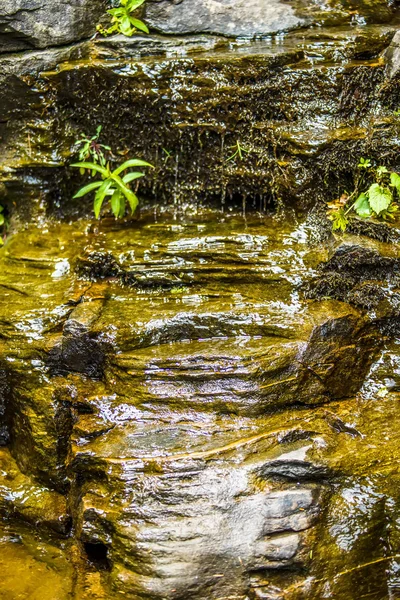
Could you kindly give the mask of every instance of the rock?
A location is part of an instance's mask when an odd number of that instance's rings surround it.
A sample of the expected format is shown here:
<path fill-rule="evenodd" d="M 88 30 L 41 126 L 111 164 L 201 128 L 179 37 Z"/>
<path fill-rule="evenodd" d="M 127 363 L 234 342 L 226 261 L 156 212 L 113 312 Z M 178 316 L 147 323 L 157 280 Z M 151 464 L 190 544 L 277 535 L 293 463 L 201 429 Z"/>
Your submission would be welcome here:
<path fill-rule="evenodd" d="M 0 368 L 0 446 L 7 444 L 9 441 L 9 416 L 7 410 L 9 395 L 10 391 L 7 382 L 7 374 L 6 369 Z"/>
<path fill-rule="evenodd" d="M 246 594 L 252 572 L 274 572 L 300 568 L 307 563 L 307 541 L 318 516 L 320 489 L 318 485 L 303 483 L 274 486 L 264 480 L 259 467 L 263 464 L 262 445 L 254 465 L 243 459 L 247 449 L 237 452 L 232 448 L 234 459 L 225 465 L 219 460 L 197 458 L 189 454 L 166 463 L 149 461 L 123 460 L 119 466 L 110 456 L 103 461 L 108 481 L 97 478 L 73 491 L 81 499 L 78 534 L 89 551 L 94 547 L 101 547 L 108 560 L 114 588 L 132 596 L 165 599 L 192 597 L 206 600 Z M 77 467 L 85 451 L 75 447 Z M 154 442 L 150 440 L 148 451 L 154 452 Z M 118 489 L 126 490 L 121 501 Z"/>
<path fill-rule="evenodd" d="M 389 78 L 393 78 L 399 73 L 400 69 L 400 30 L 395 35 L 390 45 L 385 54 L 387 65 L 387 71 Z"/>
<path fill-rule="evenodd" d="M 0 449 L 0 516 L 16 520 L 21 519 L 30 523 L 36 527 L 50 529 L 65 536 L 69 531 L 71 520 L 68 514 L 65 497 L 51 490 L 46 489 L 39 485 L 32 479 L 20 472 L 15 462 L 10 455 L 8 449 Z"/>
<path fill-rule="evenodd" d="M 187 0 L 177 3 L 168 0 L 155 3 L 149 3 L 146 9 L 146 20 L 150 26 L 164 33 L 173 34 L 200 33 L 210 33 L 236 37 L 241 36 L 252 37 L 258 35 L 275 33 L 295 28 L 305 24 L 304 20 L 298 17 L 292 7 L 278 0 L 270 0 L 266 2 L 262 0 Z"/>
<path fill-rule="evenodd" d="M 71 0 L 55 3 L 50 0 L 2 0 L 0 8 L 0 52 L 11 52 L 64 45 L 92 36 L 96 30 L 96 26 L 100 17 L 105 10 L 106 6 L 105 0 Z"/>
<path fill-rule="evenodd" d="M 400 255 L 396 245 L 371 239 L 347 235 L 332 250 L 329 260 L 319 266 L 320 275 L 307 284 L 307 295 L 311 298 L 325 298 L 329 297 L 348 302 L 360 308 L 372 311 L 375 318 L 380 322 L 380 326 L 388 328 L 397 327 L 400 305 Z"/>
<path fill-rule="evenodd" d="M 102 298 L 91 302 L 82 302 L 74 309 L 65 323 L 63 329 L 63 334 L 61 338 L 54 346 L 49 353 L 47 364 L 52 375 L 65 375 L 69 373 L 81 373 L 95 379 L 102 377 L 105 354 L 101 342 L 92 338 L 90 334 L 91 329 L 101 312 L 103 305 Z"/>
<path fill-rule="evenodd" d="M 84 589 L 77 587 L 77 581 L 73 548 L 69 540 L 63 539 L 46 529 L 42 530 L 42 523 L 29 523 L 19 522 L 15 519 L 6 520 L 0 519 L 0 570 L 2 574 L 0 581 L 0 597 L 9 600 L 18 597 L 33 600 L 42 600 L 49 594 L 52 599 L 63 600 L 70 600 L 74 595 L 78 595 L 81 600 L 89 600 L 96 597 L 89 592 L 87 596 Z"/>
<path fill-rule="evenodd" d="M 311 6 L 309 2 L 302 0 L 289 4 L 279 0 L 182 0 L 178 2 L 169 0 L 156 0 L 147 3 L 145 17 L 148 24 L 159 31 L 169 34 L 210 33 L 233 37 L 253 37 L 278 33 L 314 23 L 342 24 L 351 21 L 355 17 L 364 21 L 381 23 L 390 20 L 392 13 L 388 0 L 379 0 L 372 5 L 366 0 L 358 3 L 358 10 L 354 12 L 348 9 L 345 2 L 336 2 L 325 9 L 318 4 Z"/>
<path fill-rule="evenodd" d="M 379 94 L 385 71 L 384 62 L 372 61 L 390 42 L 394 29 L 389 25 L 342 29 L 318 28 L 305 32 L 292 32 L 276 45 L 264 40 L 228 48 L 229 40 L 205 35 L 178 39 L 155 35 L 97 39 L 70 46 L 1 57 L 0 65 L 0 180 L 7 191 L 0 201 L 25 219 L 39 218 L 45 208 L 59 216 L 85 215 L 94 210 L 90 196 L 76 200 L 70 199 L 83 183 L 79 172 L 65 167 L 73 161 L 74 143 L 82 132 L 92 135 L 97 124 L 103 124 L 102 142 L 112 146 L 115 156 L 129 154 L 144 158 L 156 166 L 141 180 L 139 193 L 144 197 L 168 204 L 185 204 L 189 194 L 193 202 L 219 202 L 223 205 L 247 205 L 262 210 L 278 201 L 304 210 L 315 202 L 329 199 L 349 172 L 349 164 L 356 166 L 362 153 L 379 157 L 385 147 L 385 164 L 395 163 L 397 154 L 396 116 L 388 120 L 387 109 L 377 104 L 386 102 L 386 97 Z M 227 161 L 238 141 L 251 151 L 240 160 Z M 124 136 L 120 136 L 115 126 L 115 110 Z M 361 117 L 363 125 L 355 125 L 355 117 Z M 369 131 L 374 134 L 369 146 Z"/>
<path fill-rule="evenodd" d="M 356 412 L 366 405 L 351 397 L 359 391 L 383 340 L 380 333 L 364 312 L 338 301 L 308 301 L 299 294 L 302 286 L 328 251 L 309 247 L 309 227 L 267 217 L 206 211 L 176 221 L 168 213 L 156 217 L 149 210 L 138 221 L 84 220 L 47 224 L 47 229 L 30 225 L 9 239 L 0 253 L 0 368 L 4 373 L 8 442 L 0 468 L 0 511 L 14 522 L 38 523 L 39 531 L 65 534 L 69 525 L 65 505 L 72 517 L 71 538 L 63 541 L 75 573 L 78 598 L 131 598 L 217 600 L 221 598 L 296 598 L 296 588 L 306 586 L 310 598 L 327 568 L 331 539 L 327 533 L 321 541 L 319 531 L 329 527 L 326 521 L 331 496 L 345 476 L 351 479 L 385 452 L 376 442 L 385 427 L 391 427 L 385 460 L 393 471 L 397 470 L 398 433 L 393 415 L 398 403 L 369 403 L 365 422 Z M 351 275 L 362 269 L 391 269 L 398 255 L 363 249 L 353 241 L 328 259 L 329 268 Z M 346 570 L 346 554 L 335 553 L 337 572 Z M 348 522 L 358 530 L 361 509 Z M 372 520 L 384 517 L 370 503 Z M 351 564 L 361 564 L 362 558 L 356 548 Z"/>

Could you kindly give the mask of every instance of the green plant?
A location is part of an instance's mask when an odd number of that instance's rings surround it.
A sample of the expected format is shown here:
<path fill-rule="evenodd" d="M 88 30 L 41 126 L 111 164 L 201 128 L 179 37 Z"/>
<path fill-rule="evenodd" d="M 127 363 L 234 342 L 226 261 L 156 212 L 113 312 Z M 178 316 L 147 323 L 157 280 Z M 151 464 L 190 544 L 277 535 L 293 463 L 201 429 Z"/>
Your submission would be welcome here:
<path fill-rule="evenodd" d="M 172 151 L 169 151 L 163 147 L 162 150 L 165 156 L 164 160 L 165 160 L 166 163 L 169 159 L 173 158 L 172 157 Z"/>
<path fill-rule="evenodd" d="M 140 20 L 132 16 L 132 13 L 142 5 L 146 0 L 120 0 L 120 6 L 107 11 L 111 16 L 111 26 L 106 29 L 99 25 L 97 29 L 102 35 L 111 35 L 115 33 L 120 33 L 126 36 L 130 37 L 138 30 L 139 30 L 145 33 L 149 33 L 148 27 Z"/>
<path fill-rule="evenodd" d="M 105 166 L 90 162 L 81 162 L 73 164 L 72 167 L 87 170 L 92 173 L 99 173 L 101 180 L 89 184 L 83 187 L 75 194 L 74 198 L 79 198 L 91 192 L 95 192 L 94 205 L 94 212 L 97 219 L 99 216 L 106 197 L 110 197 L 110 203 L 112 212 L 116 219 L 124 216 L 126 208 L 126 200 L 128 203 L 133 214 L 138 206 L 138 199 L 135 193 L 129 188 L 129 184 L 133 181 L 143 177 L 144 173 L 135 171 L 131 171 L 123 176 L 121 174 L 132 167 L 150 167 L 155 168 L 151 164 L 139 159 L 131 159 L 126 161 L 112 172 L 109 163 Z"/>
<path fill-rule="evenodd" d="M 350 213 L 355 212 L 360 218 L 379 218 L 395 221 L 399 208 L 397 201 L 400 197 L 400 175 L 396 172 L 390 171 L 384 166 L 374 167 L 370 159 L 361 158 L 355 180 L 355 190 L 350 194 L 344 193 L 340 198 L 329 204 L 328 217 L 332 222 L 334 231 L 338 230 L 345 231 L 350 221 Z"/>
<path fill-rule="evenodd" d="M 241 145 L 238 139 L 234 145 L 229 147 L 230 148 L 235 150 L 235 151 L 230 157 L 226 159 L 226 162 L 234 161 L 238 156 L 242 161 L 244 157 L 243 154 L 248 152 L 249 154 L 250 150 L 246 149 L 242 146 Z"/>
<path fill-rule="evenodd" d="M 81 133 L 81 137 L 76 141 L 75 146 L 79 154 L 79 160 L 83 162 L 91 158 L 94 163 L 105 167 L 106 163 L 106 157 L 104 151 L 111 152 L 111 147 L 99 143 L 99 138 L 102 130 L 102 126 L 99 126 L 96 131 L 96 134 L 90 138 L 83 133 Z M 81 174 L 84 174 L 84 169 L 81 169 Z M 95 172 L 91 173 L 94 177 Z"/>

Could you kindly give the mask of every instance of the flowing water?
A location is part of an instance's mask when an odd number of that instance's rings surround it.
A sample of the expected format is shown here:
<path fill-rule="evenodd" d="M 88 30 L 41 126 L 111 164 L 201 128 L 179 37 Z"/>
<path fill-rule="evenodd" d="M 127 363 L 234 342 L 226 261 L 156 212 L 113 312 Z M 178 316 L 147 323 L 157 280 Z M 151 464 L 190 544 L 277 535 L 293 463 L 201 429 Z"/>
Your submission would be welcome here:
<path fill-rule="evenodd" d="M 1 252 L 0 284 L 1 293 L 0 434 L 4 445 L 0 453 L 1 568 L 0 597 L 6 600 L 117 598 L 219 599 L 396 598 L 399 591 L 399 432 L 400 346 L 380 328 L 376 314 L 333 299 L 308 300 L 305 290 L 340 242 L 315 243 L 315 227 L 289 217 L 206 210 L 175 218 L 159 210 L 143 213 L 139 220 L 116 224 L 110 220 L 31 226 L 11 237 Z M 391 245 L 381 243 L 381 253 Z"/>
<path fill-rule="evenodd" d="M 400 597 L 400 403 L 400 233 L 397 225 L 354 220 L 345 235 L 333 235 L 325 204 L 351 188 L 360 155 L 397 170 L 400 143 L 398 47 L 391 42 L 400 22 L 392 2 L 296 2 L 292 6 L 316 26 L 256 40 L 223 38 L 216 35 L 101 37 L 64 46 L 0 55 L 0 203 L 12 222 L 0 259 L 0 600 L 392 600 Z M 70 199 L 83 183 L 77 169 L 69 169 L 81 131 L 89 135 L 102 124 L 102 142 L 113 147 L 112 161 L 136 155 L 156 165 L 140 183 L 141 214 L 117 222 L 105 214 L 99 221 L 92 218 L 92 199 Z M 177 16 L 190 2 L 165 5 Z M 159 3 L 149 6 L 149 18 L 164 8 Z M 231 158 L 240 143 L 244 156 Z"/>

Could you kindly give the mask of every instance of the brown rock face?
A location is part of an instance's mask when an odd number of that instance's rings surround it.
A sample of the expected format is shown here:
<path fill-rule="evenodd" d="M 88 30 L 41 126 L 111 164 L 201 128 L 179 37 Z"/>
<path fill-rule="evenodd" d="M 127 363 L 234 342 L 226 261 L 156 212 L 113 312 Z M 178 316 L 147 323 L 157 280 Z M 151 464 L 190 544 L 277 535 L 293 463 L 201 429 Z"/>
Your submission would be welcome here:
<path fill-rule="evenodd" d="M 70 566 L 57 566 L 67 590 L 59 599 L 68 598 L 72 568 L 75 600 L 130 598 L 148 600 L 197 600 L 281 598 L 298 599 L 297 591 L 312 588 L 318 598 L 319 582 L 330 564 L 360 565 L 370 543 L 378 553 L 381 538 L 388 544 L 389 535 L 381 531 L 388 512 L 376 506 L 375 496 L 366 490 L 365 527 L 368 537 L 357 541 L 357 549 L 346 558 L 337 548 L 350 523 L 344 518 L 347 497 L 359 484 L 358 479 L 377 434 L 371 432 L 367 438 L 361 417 L 353 418 L 358 402 L 352 396 L 358 392 L 382 346 L 382 337 L 372 316 L 339 300 L 305 301 L 299 293 L 328 252 L 308 247 L 308 229 L 255 215 L 242 216 L 210 212 L 179 222 L 149 214 L 121 226 L 107 220 L 94 227 L 84 220 L 75 225 L 72 244 L 70 224 L 50 226 L 48 232 L 32 227 L 8 241 L 0 256 L 1 368 L 5 385 L 0 423 L 7 435 L 0 459 L 0 515 L 28 541 L 24 528 L 36 523 L 41 534 L 41 558 L 50 566 L 57 547 L 73 559 Z M 363 269 L 362 251 L 349 254 L 337 250 L 328 267 Z M 336 545 L 326 532 L 337 510 L 343 518 Z M 368 578 L 365 584 L 381 594 L 381 585 Z M 354 587 L 348 583 L 342 600 L 351 597 Z M 0 580 L 0 595 L 10 589 Z M 314 563 L 312 553 L 323 557 Z"/>

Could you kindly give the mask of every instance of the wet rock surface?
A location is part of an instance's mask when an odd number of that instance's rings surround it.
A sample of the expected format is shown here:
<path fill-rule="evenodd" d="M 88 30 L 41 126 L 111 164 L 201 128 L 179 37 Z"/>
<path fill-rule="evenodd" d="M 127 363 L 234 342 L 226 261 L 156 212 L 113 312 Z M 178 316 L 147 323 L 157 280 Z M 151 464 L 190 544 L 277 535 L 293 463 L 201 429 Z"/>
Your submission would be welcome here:
<path fill-rule="evenodd" d="M 91 133 L 97 123 L 103 124 L 103 141 L 111 145 L 116 155 L 127 152 L 144 158 L 157 167 L 141 183 L 141 195 L 180 207 L 190 198 L 190 202 L 251 207 L 262 210 L 267 206 L 290 205 L 302 210 L 336 196 L 339 187 L 351 184 L 352 172 L 362 154 L 381 160 L 383 148 L 385 164 L 396 169 L 400 120 L 394 113 L 399 103 L 397 76 L 389 77 L 384 56 L 397 27 L 395 19 L 391 23 L 320 28 L 290 33 L 286 36 L 256 41 L 232 41 L 222 37 L 202 35 L 174 38 L 163 36 L 112 37 L 55 49 L 2 56 L 0 72 L 0 174 L 2 202 L 25 219 L 38 218 L 45 212 L 60 215 L 88 214 L 89 204 L 67 201 L 81 184 L 79 175 L 66 167 L 73 160 L 74 142 L 82 132 Z M 242 159 L 229 160 L 238 144 L 247 150 Z"/>
<path fill-rule="evenodd" d="M 170 215 L 143 215 L 140 220 L 116 226 L 107 220 L 94 227 L 82 220 L 74 229 L 72 244 L 70 225 L 48 225 L 46 230 L 33 227 L 10 238 L 0 254 L 1 365 L 9 386 L 6 405 L 9 442 L 0 455 L 0 510 L 6 530 L 0 539 L 3 563 L 18 566 L 22 556 L 33 566 L 22 593 L 47 569 L 47 582 L 60 598 L 210 599 L 323 598 L 333 595 L 343 600 L 367 593 L 376 600 L 393 597 L 398 586 L 397 563 L 397 415 L 400 362 L 396 341 L 388 343 L 379 326 L 380 316 L 335 299 L 307 300 L 302 293 L 306 285 L 313 286 L 320 269 L 359 272 L 397 265 L 397 253 L 359 249 L 367 240 L 348 236 L 343 242 L 329 240 L 317 249 L 310 244 L 314 232 L 306 225 L 292 225 L 277 218 L 209 212 L 175 221 Z M 0 596 L 12 590 L 12 579 L 0 581 Z M 31 524 L 36 526 L 36 539 L 31 539 Z"/>
<path fill-rule="evenodd" d="M 319 273 L 307 286 L 307 295 L 311 298 L 334 298 L 370 311 L 380 322 L 380 327 L 393 331 L 397 331 L 400 302 L 399 286 L 400 280 L 400 265 L 397 245 L 366 238 L 353 236 L 347 236 L 345 241 L 338 241 L 331 250 L 331 255 L 328 260 L 319 267 Z"/>
<path fill-rule="evenodd" d="M 399 431 L 400 350 L 397 338 L 400 302 L 398 228 L 353 221 L 350 235 L 334 238 L 319 218 L 298 224 L 288 212 L 272 217 L 265 214 L 269 206 L 295 206 L 299 212 L 335 196 L 352 183 L 352 169 L 362 154 L 397 169 L 400 134 L 396 4 L 385 0 L 323 3 L 212 0 L 146 2 L 147 21 L 162 33 L 192 33 L 178 37 L 155 35 L 88 40 L 104 7 L 102 3 L 70 2 L 56 6 L 6 2 L 0 8 L 0 203 L 29 225 L 10 237 L 0 254 L 0 499 L 0 598 L 39 600 L 291 600 L 354 599 L 391 600 L 400 594 Z M 92 202 L 66 200 L 83 184 L 80 175 L 69 170 L 74 142 L 82 131 L 90 134 L 99 123 L 117 155 L 139 155 L 157 167 L 141 186 L 141 195 L 160 202 L 134 220 L 90 222 L 76 219 L 92 210 Z M 289 30 L 293 32 L 256 41 L 231 39 Z M 48 222 L 48 215 L 72 217 L 74 224 Z M 242 160 L 230 159 L 238 143 L 246 149 Z M 199 211 L 202 201 L 219 206 L 221 210 Z"/>

